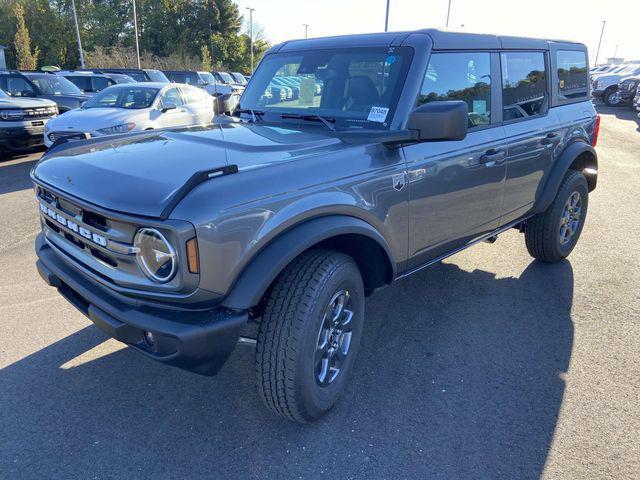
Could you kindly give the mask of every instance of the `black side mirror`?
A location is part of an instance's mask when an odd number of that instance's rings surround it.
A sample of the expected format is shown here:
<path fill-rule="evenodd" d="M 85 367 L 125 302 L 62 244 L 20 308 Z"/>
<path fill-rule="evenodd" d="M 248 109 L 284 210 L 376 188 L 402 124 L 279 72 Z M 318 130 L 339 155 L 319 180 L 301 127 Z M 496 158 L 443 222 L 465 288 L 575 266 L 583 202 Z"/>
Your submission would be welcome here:
<path fill-rule="evenodd" d="M 468 128 L 468 107 L 466 102 L 457 100 L 455 101 L 436 101 L 427 103 L 418 107 L 410 113 L 408 122 L 407 129 L 417 131 L 419 141 L 435 140 L 445 141 L 462 140 L 466 137 Z"/>

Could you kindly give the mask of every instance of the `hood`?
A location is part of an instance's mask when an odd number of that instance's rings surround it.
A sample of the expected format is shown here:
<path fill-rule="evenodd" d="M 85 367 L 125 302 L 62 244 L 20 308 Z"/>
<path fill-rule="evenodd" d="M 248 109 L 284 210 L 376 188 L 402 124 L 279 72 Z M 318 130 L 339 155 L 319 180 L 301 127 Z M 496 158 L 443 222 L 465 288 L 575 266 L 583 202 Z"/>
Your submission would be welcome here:
<path fill-rule="evenodd" d="M 80 108 L 65 112 L 51 122 L 49 126 L 49 130 L 57 129 L 77 131 L 90 131 L 133 121 L 135 122 L 141 112 L 147 115 L 147 110 L 129 110 L 118 108 L 94 108 L 84 109 Z"/>
<path fill-rule="evenodd" d="M 43 99 L 24 97 L 16 97 L 4 98 L 0 97 L 0 108 L 30 108 L 47 107 L 51 107 L 55 106 L 55 102 Z"/>
<path fill-rule="evenodd" d="M 276 162 L 301 160 L 309 155 L 347 147 L 341 141 L 320 128 L 285 128 L 256 124 L 231 124 L 194 127 L 98 138 L 77 143 L 67 143 L 51 150 L 36 164 L 32 173 L 34 179 L 95 205 L 115 211 L 158 218 L 180 188 L 196 173 L 234 164 L 238 166 L 241 175 L 244 169 L 263 167 Z"/>

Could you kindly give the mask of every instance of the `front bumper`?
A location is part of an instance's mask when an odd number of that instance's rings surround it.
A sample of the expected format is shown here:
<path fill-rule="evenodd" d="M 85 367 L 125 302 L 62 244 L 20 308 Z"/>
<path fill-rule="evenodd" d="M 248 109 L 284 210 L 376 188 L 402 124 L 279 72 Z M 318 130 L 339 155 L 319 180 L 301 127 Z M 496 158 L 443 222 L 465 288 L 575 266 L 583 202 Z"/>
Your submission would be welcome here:
<path fill-rule="evenodd" d="M 43 145 L 44 139 L 44 129 L 45 122 L 42 122 L 42 125 L 32 126 L 10 127 L 4 127 L 0 126 L 0 149 L 3 149 L 11 151 L 18 151 Z"/>
<path fill-rule="evenodd" d="M 100 287 L 90 282 L 83 275 L 63 261 L 47 242 L 43 234 L 39 234 L 36 240 L 37 270 L 46 283 L 53 287 L 97 326 L 110 336 L 128 345 L 149 358 L 203 375 L 215 375 L 224 364 L 233 351 L 248 320 L 248 312 L 239 312 L 223 308 L 201 311 L 141 305 L 136 308 L 119 300 Z M 152 332 L 154 339 L 152 346 L 144 338 L 144 332 Z"/>

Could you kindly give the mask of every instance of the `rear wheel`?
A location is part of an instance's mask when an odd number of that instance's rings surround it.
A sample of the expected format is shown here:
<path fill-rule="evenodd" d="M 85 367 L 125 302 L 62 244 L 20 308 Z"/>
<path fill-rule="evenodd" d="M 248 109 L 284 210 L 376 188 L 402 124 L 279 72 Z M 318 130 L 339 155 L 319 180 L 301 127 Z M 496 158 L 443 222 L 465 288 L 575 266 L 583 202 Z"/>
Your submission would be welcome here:
<path fill-rule="evenodd" d="M 531 256 L 545 262 L 557 262 L 567 257 L 576 245 L 581 233 L 586 217 L 588 205 L 588 188 L 586 179 L 581 172 L 570 170 L 565 177 L 554 200 L 545 212 L 536 215 L 527 221 L 525 227 L 525 240 L 527 248 Z"/>
<path fill-rule="evenodd" d="M 313 250 L 298 257 L 281 273 L 270 292 L 260 326 L 256 351 L 256 368 L 258 391 L 266 406 L 275 413 L 293 421 L 306 423 L 320 418 L 334 406 L 344 389 L 356 356 L 362 331 L 364 314 L 364 289 L 359 269 L 352 258 L 340 253 L 324 250 Z"/>

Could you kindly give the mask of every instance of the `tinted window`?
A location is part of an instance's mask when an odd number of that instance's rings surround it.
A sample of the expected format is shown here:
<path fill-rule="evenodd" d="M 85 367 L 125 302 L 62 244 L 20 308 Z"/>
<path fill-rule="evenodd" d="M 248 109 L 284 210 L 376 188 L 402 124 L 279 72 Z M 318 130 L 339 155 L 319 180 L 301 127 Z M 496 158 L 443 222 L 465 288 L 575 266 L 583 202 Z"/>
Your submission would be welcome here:
<path fill-rule="evenodd" d="M 106 88 L 111 85 L 115 84 L 116 83 L 112 80 L 106 77 L 94 77 L 93 80 L 93 87 L 95 92 L 98 92 Z"/>
<path fill-rule="evenodd" d="M 172 82 L 177 83 L 185 83 L 185 75 L 182 73 L 176 73 L 170 72 L 172 73 L 166 73 L 167 78 Z"/>
<path fill-rule="evenodd" d="M 167 78 L 161 71 L 157 70 L 145 70 L 145 71 L 152 82 L 157 82 L 168 83 L 168 79 Z"/>
<path fill-rule="evenodd" d="M 586 58 L 586 54 L 581 51 L 558 50 L 556 58 L 558 82 L 559 99 L 569 99 L 582 97 L 586 97 L 588 93 L 588 71 Z"/>
<path fill-rule="evenodd" d="M 532 116 L 545 113 L 547 106 L 548 94 L 547 90 L 544 54 L 540 52 L 507 52 L 501 54 L 501 58 L 503 90 L 503 117 L 504 121 Z"/>
<path fill-rule="evenodd" d="M 80 89 L 86 92 L 93 92 L 92 82 L 91 84 L 91 78 L 87 76 L 65 76 L 70 81 Z"/>
<path fill-rule="evenodd" d="M 0 76 L 0 86 L 8 95 L 13 96 L 33 96 L 35 93 L 34 89 L 30 83 L 21 77 L 6 76 L 2 75 L 4 76 Z"/>
<path fill-rule="evenodd" d="M 490 54 L 482 52 L 465 52 L 463 53 L 435 53 L 431 56 L 421 91 L 418 103 L 422 104 L 434 101 L 461 100 L 467 102 L 469 113 L 469 127 L 490 124 L 491 91 L 490 68 Z"/>

